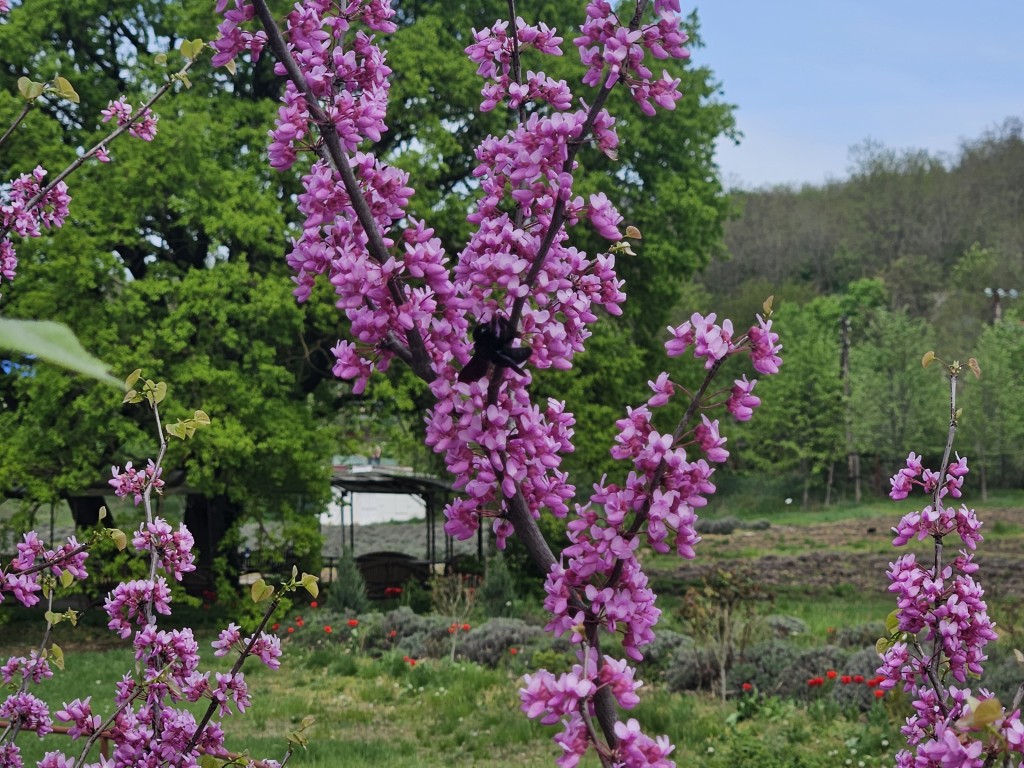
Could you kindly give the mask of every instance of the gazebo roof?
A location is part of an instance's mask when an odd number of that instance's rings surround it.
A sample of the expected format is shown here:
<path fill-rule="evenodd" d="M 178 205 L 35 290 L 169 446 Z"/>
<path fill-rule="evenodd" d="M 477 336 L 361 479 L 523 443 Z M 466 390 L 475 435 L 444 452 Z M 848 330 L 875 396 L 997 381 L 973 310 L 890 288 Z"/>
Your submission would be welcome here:
<path fill-rule="evenodd" d="M 450 482 L 433 476 L 416 474 L 401 468 L 369 465 L 358 465 L 353 467 L 345 466 L 335 466 L 332 476 L 332 485 L 350 492 L 375 493 L 410 494 L 423 496 L 439 493 L 451 493 L 453 489 Z"/>

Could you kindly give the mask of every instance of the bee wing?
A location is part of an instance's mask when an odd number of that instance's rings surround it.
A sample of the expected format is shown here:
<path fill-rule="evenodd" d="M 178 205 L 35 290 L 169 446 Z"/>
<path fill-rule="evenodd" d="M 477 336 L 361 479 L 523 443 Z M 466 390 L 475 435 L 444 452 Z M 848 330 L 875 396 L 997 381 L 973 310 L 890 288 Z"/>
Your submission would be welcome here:
<path fill-rule="evenodd" d="M 488 371 L 489 365 L 488 361 L 484 358 L 477 355 L 473 355 L 466 365 L 462 369 L 458 375 L 458 380 L 464 383 L 478 380 L 486 375 Z"/>

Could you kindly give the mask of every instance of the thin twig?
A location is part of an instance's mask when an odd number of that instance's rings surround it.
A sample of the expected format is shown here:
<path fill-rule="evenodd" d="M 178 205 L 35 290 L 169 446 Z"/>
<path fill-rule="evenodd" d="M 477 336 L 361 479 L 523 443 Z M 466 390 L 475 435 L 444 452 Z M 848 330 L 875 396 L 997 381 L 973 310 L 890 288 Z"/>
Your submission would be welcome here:
<path fill-rule="evenodd" d="M 25 204 L 24 208 L 28 210 L 36 206 L 61 182 L 77 170 L 100 149 L 120 136 L 145 117 L 152 105 L 170 90 L 174 84 L 177 77 L 172 77 L 162 86 L 153 95 L 125 124 L 118 127 L 90 149 L 77 158 L 55 177 Z M 176 75 L 184 76 L 196 61 L 190 59 Z M 0 227 L 0 239 L 6 236 L 13 227 L 13 222 L 6 227 Z"/>
<path fill-rule="evenodd" d="M 34 106 L 33 101 L 27 101 L 23 107 L 22 110 L 12 123 L 0 138 L 0 146 L 2 146 L 13 133 L 16 128 L 17 128 Z"/>

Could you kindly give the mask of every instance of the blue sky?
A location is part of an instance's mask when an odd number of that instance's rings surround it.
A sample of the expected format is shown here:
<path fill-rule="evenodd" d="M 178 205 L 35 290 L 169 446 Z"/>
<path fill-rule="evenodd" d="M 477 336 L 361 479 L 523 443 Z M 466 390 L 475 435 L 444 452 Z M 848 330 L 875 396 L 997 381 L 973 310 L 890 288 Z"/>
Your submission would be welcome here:
<path fill-rule="evenodd" d="M 740 146 L 720 145 L 718 159 L 727 187 L 753 187 L 785 183 L 818 183 L 847 176 L 850 147 L 870 138 L 894 149 L 914 148 L 955 155 L 961 138 L 974 139 L 1012 115 L 1024 117 L 1024 3 L 1019 0 L 986 0 L 973 4 L 943 0 L 787 0 L 780 2 L 745 0 L 697 2 L 705 48 L 693 51 L 693 61 L 710 66 L 722 83 L 725 100 L 738 106 L 736 117 L 745 138 Z M 682 2 L 684 13 L 695 6 Z"/>

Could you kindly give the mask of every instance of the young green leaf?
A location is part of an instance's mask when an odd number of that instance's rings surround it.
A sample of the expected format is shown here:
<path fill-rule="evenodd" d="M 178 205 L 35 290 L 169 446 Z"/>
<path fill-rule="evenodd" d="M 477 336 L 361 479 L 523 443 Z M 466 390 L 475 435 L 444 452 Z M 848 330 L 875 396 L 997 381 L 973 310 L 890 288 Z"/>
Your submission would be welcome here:
<path fill-rule="evenodd" d="M 109 533 L 111 539 L 115 544 L 119 551 L 124 551 L 127 545 L 127 538 L 124 532 L 118 529 L 111 529 Z"/>
<path fill-rule="evenodd" d="M 260 578 L 251 586 L 251 595 L 252 599 L 255 603 L 259 603 L 269 599 L 273 595 L 274 587 L 267 584 L 264 579 Z"/>
<path fill-rule="evenodd" d="M 55 78 L 55 86 L 58 94 L 63 98 L 76 104 L 80 102 L 79 96 L 69 81 L 60 75 Z"/>
<path fill-rule="evenodd" d="M 51 662 L 60 670 L 64 670 L 64 654 L 60 646 L 53 642 L 50 649 Z"/>
<path fill-rule="evenodd" d="M 131 373 L 125 380 L 125 391 L 132 391 L 142 374 L 142 369 L 138 368 Z"/>

